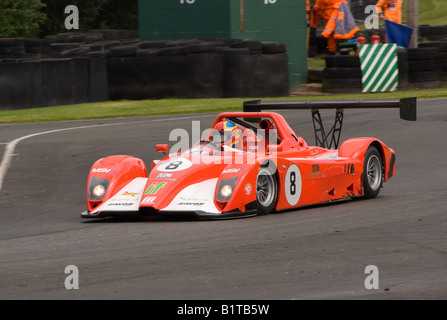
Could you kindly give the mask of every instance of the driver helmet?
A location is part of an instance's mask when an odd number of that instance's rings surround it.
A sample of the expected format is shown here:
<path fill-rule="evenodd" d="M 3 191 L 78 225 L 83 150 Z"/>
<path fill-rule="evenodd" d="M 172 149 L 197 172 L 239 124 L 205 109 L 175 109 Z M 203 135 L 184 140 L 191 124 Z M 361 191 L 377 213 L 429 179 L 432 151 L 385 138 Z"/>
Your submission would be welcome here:
<path fill-rule="evenodd" d="M 222 145 L 226 145 L 231 147 L 234 148 L 238 145 L 240 139 L 241 133 L 241 131 L 235 123 L 229 120 L 226 120 L 219 123 L 215 126 L 215 129 L 219 131 L 220 135 L 221 143 Z"/>

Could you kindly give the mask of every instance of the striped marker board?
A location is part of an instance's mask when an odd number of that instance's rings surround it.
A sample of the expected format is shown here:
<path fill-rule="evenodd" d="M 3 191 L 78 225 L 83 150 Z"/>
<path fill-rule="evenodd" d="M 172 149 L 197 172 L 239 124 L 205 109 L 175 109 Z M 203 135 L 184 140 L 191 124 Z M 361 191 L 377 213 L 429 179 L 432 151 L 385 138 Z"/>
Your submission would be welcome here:
<path fill-rule="evenodd" d="M 398 76 L 399 72 L 398 69 L 397 44 L 368 44 L 359 46 L 359 53 L 361 64 L 362 76 L 363 92 L 385 92 L 396 91 L 398 87 Z"/>

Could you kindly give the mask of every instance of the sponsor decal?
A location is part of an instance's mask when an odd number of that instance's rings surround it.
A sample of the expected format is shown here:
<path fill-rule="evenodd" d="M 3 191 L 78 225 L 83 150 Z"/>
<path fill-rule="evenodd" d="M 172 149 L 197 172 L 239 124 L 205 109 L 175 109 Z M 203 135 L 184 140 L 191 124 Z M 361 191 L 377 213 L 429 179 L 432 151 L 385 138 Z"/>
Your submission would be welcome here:
<path fill-rule="evenodd" d="M 155 194 L 162 188 L 166 185 L 167 185 L 167 182 L 163 182 L 157 183 L 159 182 L 154 182 L 148 187 L 144 193 L 144 195 L 148 195 L 149 194 L 153 195 Z"/>
<path fill-rule="evenodd" d="M 205 202 L 180 202 L 182 203 L 178 203 L 178 205 L 193 206 L 201 206 L 205 204 Z"/>
<path fill-rule="evenodd" d="M 128 191 L 125 192 L 121 195 L 125 196 L 129 196 L 134 197 L 139 194 L 136 192 L 126 192 Z"/>
<path fill-rule="evenodd" d="M 95 173 L 115 173 L 116 171 L 115 169 L 101 168 L 95 168 L 90 172 Z"/>
<path fill-rule="evenodd" d="M 321 172 L 320 174 L 320 165 L 318 164 L 313 164 L 312 167 L 312 174 L 309 174 L 307 177 L 311 178 L 314 177 L 319 177 L 323 176 Z"/>
<path fill-rule="evenodd" d="M 242 172 L 245 170 L 242 168 L 229 168 L 231 169 L 227 169 L 222 172 L 222 174 L 228 174 Z"/>
<path fill-rule="evenodd" d="M 253 189 L 251 184 L 249 183 L 247 183 L 244 188 L 244 190 L 246 195 L 250 195 L 252 193 L 252 189 Z"/>
<path fill-rule="evenodd" d="M 150 204 L 154 203 L 154 202 L 156 198 L 157 197 L 146 197 L 146 198 L 142 200 L 141 204 Z"/>
<path fill-rule="evenodd" d="M 124 203 L 118 202 L 114 203 L 116 202 L 112 202 L 106 205 L 109 207 L 110 206 L 131 206 L 134 204 L 132 203 Z"/>
<path fill-rule="evenodd" d="M 157 176 L 157 178 L 171 178 L 173 174 L 171 173 L 159 173 Z"/>
<path fill-rule="evenodd" d="M 201 206 L 206 204 L 209 200 L 210 199 L 204 198 L 191 198 L 179 197 L 179 201 L 180 200 L 182 201 L 178 203 L 178 205 L 183 206 Z"/>

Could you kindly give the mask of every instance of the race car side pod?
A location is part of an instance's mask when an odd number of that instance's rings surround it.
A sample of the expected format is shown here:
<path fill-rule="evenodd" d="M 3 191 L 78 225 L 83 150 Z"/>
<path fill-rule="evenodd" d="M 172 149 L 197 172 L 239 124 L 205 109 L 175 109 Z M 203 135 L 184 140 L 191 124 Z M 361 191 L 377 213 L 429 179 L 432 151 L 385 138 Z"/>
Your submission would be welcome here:
<path fill-rule="evenodd" d="M 417 121 L 417 98 L 405 98 L 403 99 L 387 99 L 381 100 L 377 99 L 367 100 L 337 100 L 319 101 L 315 100 L 299 101 L 260 101 L 262 100 L 246 101 L 243 104 L 243 112 L 259 112 L 265 110 L 281 110 L 304 109 L 311 109 L 312 116 L 316 141 L 316 145 L 325 148 L 333 148 L 337 149 L 339 144 L 343 120 L 343 109 L 378 108 L 400 108 L 400 118 L 409 121 Z M 328 134 L 325 132 L 319 109 L 336 109 L 335 122 Z"/>

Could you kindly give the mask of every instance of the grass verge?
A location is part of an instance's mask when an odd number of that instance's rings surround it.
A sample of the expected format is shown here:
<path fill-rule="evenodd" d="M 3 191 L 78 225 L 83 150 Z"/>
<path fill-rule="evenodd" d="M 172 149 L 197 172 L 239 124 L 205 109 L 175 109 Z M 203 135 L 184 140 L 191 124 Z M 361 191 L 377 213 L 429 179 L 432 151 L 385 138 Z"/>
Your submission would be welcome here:
<path fill-rule="evenodd" d="M 62 106 L 35 108 L 15 110 L 0 111 L 0 124 L 43 122 L 96 119 L 138 117 L 160 115 L 187 114 L 198 113 L 236 111 L 241 111 L 243 102 L 247 100 L 255 100 L 252 98 L 232 98 L 230 99 L 171 99 L 151 100 L 129 101 L 113 101 Z M 416 97 L 419 99 L 447 97 L 447 91 L 444 87 L 435 89 L 417 90 L 408 90 L 391 93 L 357 94 L 330 95 L 324 96 L 308 96 L 273 98 L 263 98 L 263 100 L 333 100 L 356 99 L 393 99 L 411 97 Z"/>

